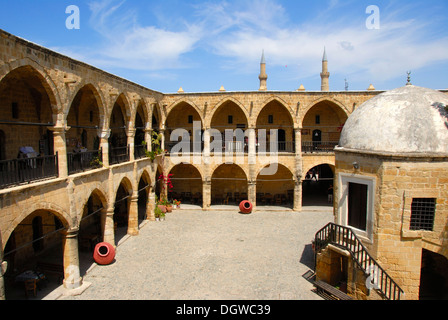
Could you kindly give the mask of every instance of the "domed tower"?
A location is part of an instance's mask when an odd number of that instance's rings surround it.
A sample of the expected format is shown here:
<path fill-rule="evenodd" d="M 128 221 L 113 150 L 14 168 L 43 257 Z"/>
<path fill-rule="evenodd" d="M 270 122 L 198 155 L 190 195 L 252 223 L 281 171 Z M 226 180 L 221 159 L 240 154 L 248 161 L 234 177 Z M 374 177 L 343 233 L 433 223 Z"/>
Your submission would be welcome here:
<path fill-rule="evenodd" d="M 420 288 L 429 286 L 424 282 L 424 272 L 429 264 L 425 262 L 425 256 L 434 255 L 441 264 L 448 265 L 448 155 L 448 95 L 438 91 L 409 85 L 383 93 L 367 101 L 351 114 L 342 131 L 339 144 L 335 149 L 336 164 L 334 185 L 335 203 L 334 201 L 335 223 L 352 229 L 368 250 L 370 254 L 403 290 L 407 299 L 418 299 L 422 294 Z M 362 298 L 369 298 L 370 293 L 367 289 Z M 444 285 L 443 291 L 448 294 L 448 286 Z M 444 283 L 448 283 L 448 277 L 444 276 Z M 362 291 L 358 286 L 358 293 Z"/>

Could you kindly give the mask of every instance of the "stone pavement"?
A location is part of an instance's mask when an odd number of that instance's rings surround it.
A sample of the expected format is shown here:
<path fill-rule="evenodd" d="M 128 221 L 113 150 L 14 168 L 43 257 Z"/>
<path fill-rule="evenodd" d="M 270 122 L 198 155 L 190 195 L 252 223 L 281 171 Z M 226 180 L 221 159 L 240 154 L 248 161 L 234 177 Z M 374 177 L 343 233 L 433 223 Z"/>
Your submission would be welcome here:
<path fill-rule="evenodd" d="M 314 260 L 311 244 L 314 233 L 333 219 L 331 208 L 321 207 L 299 213 L 290 211 L 271 211 L 255 212 L 249 215 L 240 214 L 234 211 L 216 211 L 176 210 L 168 214 L 164 222 L 148 222 L 141 227 L 139 236 L 128 237 L 117 246 L 116 260 L 113 264 L 106 266 L 96 265 L 90 269 L 84 278 L 84 283 L 91 285 L 78 296 L 53 295 L 54 299 L 73 300 L 257 300 L 321 300 L 322 298 L 312 292 L 313 286 L 301 276 L 313 266 Z"/>

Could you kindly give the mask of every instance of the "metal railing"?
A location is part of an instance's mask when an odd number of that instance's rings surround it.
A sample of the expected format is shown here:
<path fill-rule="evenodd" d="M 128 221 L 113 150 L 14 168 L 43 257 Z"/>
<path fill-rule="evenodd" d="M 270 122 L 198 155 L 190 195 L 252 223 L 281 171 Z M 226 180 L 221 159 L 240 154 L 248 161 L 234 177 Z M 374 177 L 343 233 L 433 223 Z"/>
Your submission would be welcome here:
<path fill-rule="evenodd" d="M 348 227 L 338 225 L 333 223 L 329 223 L 315 234 L 314 244 L 315 254 L 315 260 L 317 257 L 317 253 L 329 244 L 331 244 L 349 251 L 353 259 L 366 276 L 371 276 L 372 270 L 375 270 L 374 283 L 376 291 L 384 298 L 390 300 L 400 300 L 404 294 L 403 290 L 398 285 L 376 261 L 369 253 L 352 229 Z"/>
<path fill-rule="evenodd" d="M 4 188 L 15 185 L 46 179 L 58 177 L 59 173 L 58 168 L 58 154 L 55 155 L 31 158 L 17 159 L 0 161 L 0 188 Z"/>
<path fill-rule="evenodd" d="M 95 151 L 91 151 L 72 153 L 67 153 L 68 173 L 69 175 L 94 169 L 101 167 L 102 157 L 102 149 Z"/>
<path fill-rule="evenodd" d="M 141 159 L 146 157 L 146 145 L 135 145 L 134 148 L 134 158 L 137 159 Z"/>
<path fill-rule="evenodd" d="M 112 148 L 109 151 L 109 162 L 111 165 L 116 164 L 118 164 L 130 161 L 129 149 L 129 145 L 124 147 L 120 147 Z"/>
<path fill-rule="evenodd" d="M 338 141 L 302 141 L 302 153 L 329 153 L 334 152 L 334 148 L 338 145 Z"/>

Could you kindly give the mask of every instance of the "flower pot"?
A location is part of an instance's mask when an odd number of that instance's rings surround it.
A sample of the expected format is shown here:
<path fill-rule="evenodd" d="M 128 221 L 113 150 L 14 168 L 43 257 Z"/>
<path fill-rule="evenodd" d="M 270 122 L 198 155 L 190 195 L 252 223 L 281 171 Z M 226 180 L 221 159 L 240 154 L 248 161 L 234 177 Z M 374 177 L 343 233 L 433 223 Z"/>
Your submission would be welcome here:
<path fill-rule="evenodd" d="M 173 208 L 172 206 L 166 206 L 166 212 L 172 212 Z"/>
<path fill-rule="evenodd" d="M 158 206 L 164 214 L 165 212 L 166 214 L 167 210 L 165 205 L 158 205 Z"/>
<path fill-rule="evenodd" d="M 248 214 L 252 212 L 253 206 L 248 200 L 244 200 L 240 203 L 239 208 L 241 213 L 243 213 Z"/>
<path fill-rule="evenodd" d="M 93 257 L 96 263 L 102 265 L 106 265 L 111 264 L 115 257 L 115 248 L 110 244 L 106 242 L 101 242 L 96 245 L 94 250 Z"/>

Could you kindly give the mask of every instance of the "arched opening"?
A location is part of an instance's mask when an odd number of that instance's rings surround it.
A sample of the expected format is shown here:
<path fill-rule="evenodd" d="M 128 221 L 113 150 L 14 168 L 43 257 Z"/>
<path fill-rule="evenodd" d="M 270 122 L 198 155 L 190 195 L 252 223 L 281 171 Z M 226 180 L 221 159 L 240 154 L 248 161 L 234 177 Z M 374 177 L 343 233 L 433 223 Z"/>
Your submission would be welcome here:
<path fill-rule="evenodd" d="M 348 117 L 342 108 L 332 102 L 324 100 L 318 103 L 308 110 L 302 122 L 302 152 L 312 153 L 313 152 L 333 152 L 334 148 L 338 143 L 342 129 Z"/>
<path fill-rule="evenodd" d="M 140 159 L 145 157 L 146 143 L 145 139 L 146 119 L 145 113 L 143 107 L 144 105 L 141 101 L 138 106 L 136 115 L 135 120 L 135 126 L 134 149 L 134 155 L 135 159 Z"/>
<path fill-rule="evenodd" d="M 420 282 L 419 300 L 444 300 L 448 299 L 448 259 L 444 256 L 422 248 L 422 258 Z"/>
<path fill-rule="evenodd" d="M 273 100 L 264 107 L 258 116 L 257 121 L 257 135 L 260 130 L 266 130 L 266 151 L 270 151 L 270 144 L 272 137 L 270 130 L 278 130 L 277 135 L 277 150 L 280 152 L 295 152 L 295 139 L 293 121 L 290 113 L 286 107 L 276 100 Z M 257 136 L 257 140 L 260 144 L 261 142 Z"/>
<path fill-rule="evenodd" d="M 114 207 L 114 218 L 115 240 L 117 246 L 119 242 L 126 234 L 128 230 L 129 212 L 132 190 L 128 189 L 126 185 L 122 182 L 117 190 Z"/>
<path fill-rule="evenodd" d="M 41 299 L 62 284 L 64 276 L 63 268 L 63 244 L 65 227 L 59 218 L 51 212 L 46 210 L 37 210 L 28 216 L 18 224 L 7 241 L 4 251 L 4 259 L 7 263 L 7 269 L 4 275 L 5 285 L 5 294 L 7 300 L 20 300 L 30 298 L 37 299 Z M 26 294 L 25 288 L 25 284 L 28 280 L 37 286 L 36 297 L 32 294 Z"/>
<path fill-rule="evenodd" d="M 66 134 L 67 150 L 68 173 L 71 174 L 97 168 L 99 163 L 102 159 L 102 153 L 100 150 L 100 141 L 97 132 L 101 125 L 100 116 L 99 105 L 95 94 L 96 90 L 92 85 L 86 85 L 77 93 L 71 105 L 67 118 L 67 122 L 69 129 Z"/>
<path fill-rule="evenodd" d="M 202 206 L 202 178 L 200 173 L 197 168 L 190 164 L 181 164 L 174 166 L 170 173 L 172 174 L 171 180 L 173 184 L 173 187 L 171 196 L 172 200 L 177 200 L 181 201 L 182 205 L 186 204 L 193 205 L 197 205 Z"/>
<path fill-rule="evenodd" d="M 202 120 L 197 110 L 189 104 L 185 102 L 181 102 L 171 110 L 166 120 L 165 127 L 165 139 L 166 143 L 165 146 L 169 153 L 172 149 L 172 148 L 182 141 L 182 151 L 185 152 L 189 151 L 190 152 L 196 151 L 200 152 L 203 150 L 202 133 L 203 133 L 202 126 Z M 171 134 L 177 129 L 181 129 L 185 130 L 184 134 L 175 141 L 171 141 Z M 195 123 L 199 123 L 196 126 Z"/>
<path fill-rule="evenodd" d="M 140 179 L 138 187 L 138 218 L 139 224 L 143 221 L 147 219 L 147 205 L 149 197 L 149 193 L 151 189 L 151 182 L 149 177 L 147 173 L 145 172 Z"/>
<path fill-rule="evenodd" d="M 53 105 L 57 105 L 52 92 L 42 75 L 30 66 L 23 66 L 12 71 L 0 81 L 0 130 L 5 138 L 1 148 L 2 163 L 0 165 L 0 188 L 18 184 L 57 176 L 57 162 L 54 154 L 53 133 L 46 128 L 53 126 Z"/>
<path fill-rule="evenodd" d="M 232 101 L 230 100 L 223 103 L 215 112 L 211 121 L 211 128 L 219 131 L 221 136 L 222 148 L 220 144 L 219 151 L 222 152 L 248 152 L 248 148 L 245 142 L 247 141 L 244 135 L 245 131 L 248 127 L 248 120 L 242 108 Z M 212 151 L 216 151 L 216 142 L 214 142 L 215 147 Z M 211 136 L 211 142 L 213 142 L 215 137 Z M 226 131 L 228 136 L 226 139 Z"/>
<path fill-rule="evenodd" d="M 6 160 L 6 150 L 5 146 L 6 142 L 6 137 L 4 131 L 0 130 L 0 161 L 5 160 Z"/>
<path fill-rule="evenodd" d="M 162 118 L 158 106 L 157 108 L 157 104 L 153 104 L 153 109 L 151 123 L 151 127 L 153 132 L 159 134 L 162 122 Z M 152 145 L 151 147 L 153 151 L 156 150 L 157 146 L 153 144 Z M 164 146 L 160 146 L 163 150 L 164 150 Z M 152 139 L 151 142 L 152 143 Z"/>
<path fill-rule="evenodd" d="M 103 195 L 97 190 L 95 190 L 88 199 L 84 207 L 82 217 L 80 222 L 78 238 L 78 242 L 80 265 L 80 273 L 82 277 L 86 272 L 93 262 L 93 253 L 96 245 L 103 240 L 102 216 L 101 213 L 104 212 L 106 205 L 103 201 Z"/>
<path fill-rule="evenodd" d="M 224 164 L 217 167 L 212 176 L 211 193 L 211 197 L 212 205 L 239 205 L 242 200 L 248 200 L 248 186 L 246 173 L 244 171 L 241 167 L 235 164 Z"/>
<path fill-rule="evenodd" d="M 271 175 L 262 175 L 261 173 L 257 176 L 256 195 L 256 199 L 257 207 L 264 206 L 276 206 L 292 208 L 294 200 L 294 183 L 293 176 L 290 170 L 281 164 L 277 164 L 277 169 L 275 174 Z"/>
<path fill-rule="evenodd" d="M 322 164 L 314 167 L 307 171 L 304 178 L 302 182 L 302 206 L 333 206 L 333 197 L 329 197 L 329 194 L 333 195 L 333 189 L 334 167 L 328 164 Z"/>
<path fill-rule="evenodd" d="M 129 150 L 128 146 L 126 130 L 127 126 L 126 111 L 126 106 L 125 99 L 122 93 L 118 98 L 115 103 L 111 114 L 110 123 L 110 127 L 111 133 L 109 139 L 109 164 L 117 164 L 129 161 Z"/>

